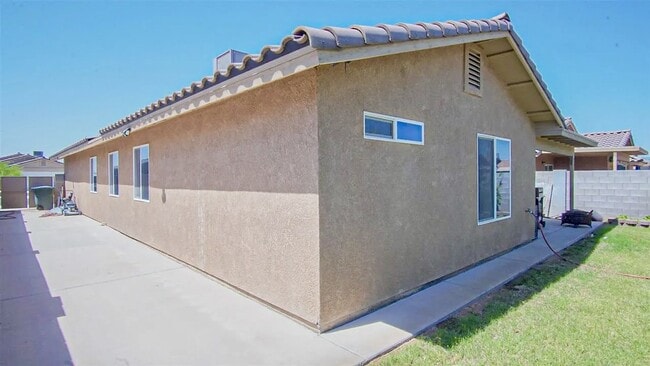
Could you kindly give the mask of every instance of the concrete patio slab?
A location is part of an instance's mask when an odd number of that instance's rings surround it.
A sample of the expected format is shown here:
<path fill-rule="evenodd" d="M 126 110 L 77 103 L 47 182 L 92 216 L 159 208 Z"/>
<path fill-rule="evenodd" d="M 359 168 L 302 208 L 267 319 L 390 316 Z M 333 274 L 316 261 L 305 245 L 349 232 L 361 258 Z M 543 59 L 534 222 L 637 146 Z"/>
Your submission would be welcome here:
<path fill-rule="evenodd" d="M 366 362 L 384 353 L 443 320 L 484 294 L 507 282 L 552 254 L 539 239 L 445 280 L 324 334 L 317 334 L 283 315 L 221 284 L 210 277 L 86 217 L 40 217 L 40 212 L 27 210 L 16 214 L 15 220 L 0 220 L 0 365 L 27 364 L 183 364 L 351 365 Z M 547 236 L 558 251 L 590 234 L 595 228 L 562 228 L 556 221 L 548 221 Z"/>
<path fill-rule="evenodd" d="M 132 364 L 178 364 L 191 365 L 224 364 L 305 364 L 309 365 L 328 364 L 349 365 L 361 362 L 360 357 L 324 339 L 312 331 L 269 308 L 158 252 L 86 217 L 39 217 L 40 212 L 24 211 L 11 223 L 7 220 L 0 221 L 0 257 L 3 262 L 0 268 L 0 364 L 12 365 L 35 364 Z"/>

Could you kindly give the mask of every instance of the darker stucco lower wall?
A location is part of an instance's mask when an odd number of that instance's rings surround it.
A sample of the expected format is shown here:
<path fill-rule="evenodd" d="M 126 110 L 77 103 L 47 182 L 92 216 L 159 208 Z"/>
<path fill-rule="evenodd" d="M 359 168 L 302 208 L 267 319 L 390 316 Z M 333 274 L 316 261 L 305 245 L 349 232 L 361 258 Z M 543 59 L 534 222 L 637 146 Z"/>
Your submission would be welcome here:
<path fill-rule="evenodd" d="M 326 329 L 352 318 L 385 301 L 495 254 L 532 239 L 534 224 L 524 209 L 534 207 L 535 134 L 534 128 L 489 67 L 484 68 L 483 96 L 479 98 L 463 92 L 463 45 L 318 67 L 318 77 L 320 234 L 321 328 Z M 477 225 L 477 137 L 479 133 L 512 139 L 512 217 L 503 221 Z M 363 139 L 363 111 L 373 112 L 423 122 L 425 126 L 425 144 L 421 146 Z"/>
<path fill-rule="evenodd" d="M 608 159 L 609 157 L 605 155 L 599 156 L 575 156 L 575 170 L 610 170 Z"/>
<path fill-rule="evenodd" d="M 315 71 L 309 70 L 151 127 L 134 131 L 127 137 L 121 137 L 97 147 L 65 158 L 67 188 L 74 190 L 80 209 L 89 216 L 200 269 L 301 319 L 315 327 L 319 313 L 318 148 Z M 151 194 L 150 203 L 133 200 L 133 147 L 149 143 Z M 108 152 L 119 151 L 120 173 L 120 197 L 110 197 L 108 193 Z M 89 193 L 89 159 L 97 155 L 99 186 L 98 193 Z"/>

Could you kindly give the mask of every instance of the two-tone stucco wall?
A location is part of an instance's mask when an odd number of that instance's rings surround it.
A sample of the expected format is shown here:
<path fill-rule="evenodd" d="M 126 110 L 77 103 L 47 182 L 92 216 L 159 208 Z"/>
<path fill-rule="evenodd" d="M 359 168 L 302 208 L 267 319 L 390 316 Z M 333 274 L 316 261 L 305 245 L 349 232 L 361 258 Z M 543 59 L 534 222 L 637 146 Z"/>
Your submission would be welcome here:
<path fill-rule="evenodd" d="M 594 170 L 613 170 L 612 164 L 610 161 L 612 154 L 602 154 L 584 155 L 575 155 L 575 171 Z M 536 159 L 536 171 L 544 171 L 544 163 L 553 164 L 553 170 L 570 170 L 570 157 L 564 156 L 542 155 Z M 618 159 L 621 164 L 626 165 L 630 158 L 628 154 L 618 153 Z"/>
<path fill-rule="evenodd" d="M 406 292 L 490 256 L 532 239 L 534 223 L 524 209 L 534 207 L 534 128 L 489 67 L 483 69 L 483 95 L 479 98 L 463 92 L 464 46 L 453 46 L 444 48 L 318 67 L 318 81 L 320 233 L 321 328 L 326 329 Z M 477 225 L 477 137 L 479 133 L 512 139 L 512 217 L 502 221 Z M 379 113 L 422 122 L 425 127 L 424 146 L 363 139 L 363 111 Z"/>
<path fill-rule="evenodd" d="M 87 215 L 202 270 L 311 324 L 317 324 L 319 312 L 319 261 L 318 138 L 316 106 L 316 72 L 310 70 L 149 128 L 134 131 L 127 137 L 121 137 L 92 149 L 65 158 L 67 187 L 75 192 L 80 209 Z M 133 200 L 133 147 L 149 143 L 150 165 L 150 203 Z M 119 151 L 119 197 L 110 197 L 108 190 L 108 152 Z M 89 191 L 89 159 L 97 155 L 99 185 L 97 194 Z"/>

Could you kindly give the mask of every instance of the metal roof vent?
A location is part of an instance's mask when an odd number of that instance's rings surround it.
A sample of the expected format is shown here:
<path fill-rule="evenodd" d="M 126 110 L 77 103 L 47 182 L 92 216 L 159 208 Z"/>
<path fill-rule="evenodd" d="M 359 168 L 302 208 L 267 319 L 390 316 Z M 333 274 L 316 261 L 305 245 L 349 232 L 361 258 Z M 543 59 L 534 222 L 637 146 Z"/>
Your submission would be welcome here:
<path fill-rule="evenodd" d="M 482 84 L 482 53 L 476 48 L 466 46 L 465 53 L 465 80 L 464 91 L 472 95 L 481 96 Z"/>
<path fill-rule="evenodd" d="M 239 51 L 233 49 L 229 49 L 215 58 L 214 57 L 213 64 L 213 73 L 222 72 L 222 73 L 226 71 L 229 65 L 234 64 L 240 64 L 243 60 L 247 53 Z"/>

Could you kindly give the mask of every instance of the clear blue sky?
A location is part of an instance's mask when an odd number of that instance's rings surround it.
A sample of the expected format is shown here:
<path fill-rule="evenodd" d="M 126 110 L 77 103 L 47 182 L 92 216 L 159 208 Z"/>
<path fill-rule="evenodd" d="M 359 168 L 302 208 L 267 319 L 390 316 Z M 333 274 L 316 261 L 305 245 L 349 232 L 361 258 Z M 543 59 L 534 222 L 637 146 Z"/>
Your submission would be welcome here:
<path fill-rule="evenodd" d="M 49 155 L 85 136 L 97 135 L 99 129 L 211 73 L 212 58 L 228 48 L 256 53 L 266 44 L 277 44 L 298 25 L 314 26 L 388 23 L 488 18 L 505 11 L 509 13 L 516 29 L 564 115 L 573 117 L 580 132 L 623 129 L 631 128 L 637 145 L 650 149 L 650 28 L 647 21 L 650 10 L 650 2 L 420 2 L 416 1 L 228 2 L 149 1 L 127 2 L 89 2 L 11 1 L 1 0 L 0 155 L 43 150 Z"/>

